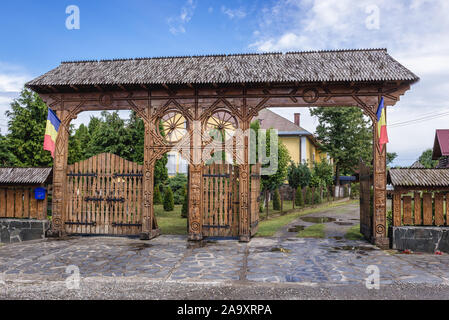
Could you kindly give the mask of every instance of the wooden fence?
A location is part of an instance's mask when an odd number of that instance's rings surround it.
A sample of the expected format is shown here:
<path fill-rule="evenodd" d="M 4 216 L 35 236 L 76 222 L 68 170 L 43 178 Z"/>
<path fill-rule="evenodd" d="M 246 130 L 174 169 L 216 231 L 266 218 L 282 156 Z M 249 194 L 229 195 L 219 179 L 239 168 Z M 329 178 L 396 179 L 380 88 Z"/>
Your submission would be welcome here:
<path fill-rule="evenodd" d="M 34 196 L 34 190 L 37 186 L 0 186 L 0 218 L 36 219 L 43 220 L 47 218 L 47 193 L 45 199 L 46 200 L 36 200 Z"/>
<path fill-rule="evenodd" d="M 238 210 L 239 206 L 238 171 L 238 167 L 227 164 L 212 164 L 203 167 L 204 201 L 203 210 L 203 236 L 210 236 L 229 237 L 238 236 L 239 228 Z"/>
<path fill-rule="evenodd" d="M 449 205 L 449 193 L 445 192 L 414 192 L 413 196 L 409 194 L 402 194 L 397 192 L 393 194 L 392 217 L 392 222 L 393 226 L 442 226 L 449 225 L 449 213 L 448 209 Z"/>

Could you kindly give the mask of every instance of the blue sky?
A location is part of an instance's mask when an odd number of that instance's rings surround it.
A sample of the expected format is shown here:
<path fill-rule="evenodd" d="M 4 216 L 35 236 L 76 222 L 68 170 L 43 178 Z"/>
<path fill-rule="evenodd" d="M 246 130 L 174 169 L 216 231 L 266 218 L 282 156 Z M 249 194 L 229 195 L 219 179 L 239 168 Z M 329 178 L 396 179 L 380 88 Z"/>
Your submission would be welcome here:
<path fill-rule="evenodd" d="M 411 164 L 425 148 L 432 147 L 435 129 L 449 127 L 449 52 L 449 2 L 445 0 L 338 0 L 284 0 L 274 1 L 252 0 L 216 1 L 202 0 L 158 1 L 130 0 L 126 1 L 32 1 L 2 1 L 0 15 L 0 129 L 4 134 L 6 121 L 4 113 L 25 82 L 55 67 L 62 61 L 68 60 L 185 55 L 225 53 L 329 49 L 386 47 L 390 54 L 421 77 L 420 83 L 414 86 L 388 114 L 389 124 L 416 119 L 424 116 L 444 114 L 429 121 L 418 122 L 403 126 L 392 126 L 389 131 L 390 139 L 388 150 L 400 154 L 396 164 L 403 165 Z M 317 124 L 305 108 L 282 109 L 273 110 L 292 120 L 294 112 L 302 112 L 302 126 L 312 132 Z M 77 5 L 80 10 L 80 30 L 69 30 L 65 28 L 66 12 L 67 5 Z M 76 120 L 77 124 L 88 120 L 89 114 L 84 114 Z"/>

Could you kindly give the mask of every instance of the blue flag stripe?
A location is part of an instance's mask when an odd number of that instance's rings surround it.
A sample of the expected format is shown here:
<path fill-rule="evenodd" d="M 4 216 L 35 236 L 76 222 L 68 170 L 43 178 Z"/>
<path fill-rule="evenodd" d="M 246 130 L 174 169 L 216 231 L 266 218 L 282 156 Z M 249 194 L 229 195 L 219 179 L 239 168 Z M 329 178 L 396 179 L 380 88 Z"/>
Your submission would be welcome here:
<path fill-rule="evenodd" d="M 48 109 L 48 119 L 54 127 L 57 132 L 58 130 L 61 122 L 58 118 L 54 112 L 54 111 L 49 108 Z"/>

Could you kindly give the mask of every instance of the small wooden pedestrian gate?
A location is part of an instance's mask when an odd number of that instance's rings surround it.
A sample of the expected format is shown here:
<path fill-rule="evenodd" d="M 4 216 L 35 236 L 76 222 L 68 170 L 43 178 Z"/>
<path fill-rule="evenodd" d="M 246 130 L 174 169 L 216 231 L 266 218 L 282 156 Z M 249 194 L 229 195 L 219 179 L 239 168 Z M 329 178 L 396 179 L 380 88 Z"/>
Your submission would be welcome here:
<path fill-rule="evenodd" d="M 68 234 L 97 234 L 120 235 L 137 235 L 141 233 L 142 201 L 142 165 L 128 161 L 116 155 L 109 153 L 103 153 L 68 166 L 67 170 L 68 198 L 66 202 L 67 210 L 67 216 L 65 220 L 65 229 Z"/>
<path fill-rule="evenodd" d="M 371 171 L 369 167 L 361 160 L 359 167 L 360 167 L 360 171 L 359 175 L 360 179 L 360 232 L 364 235 L 366 239 L 371 240 L 373 233 L 373 214 L 371 196 Z"/>
<path fill-rule="evenodd" d="M 230 164 L 212 164 L 203 167 L 203 184 L 204 188 L 203 203 L 203 216 L 202 233 L 203 237 L 237 237 L 239 234 L 239 226 L 240 222 L 239 209 L 241 204 L 239 197 L 239 168 Z M 251 235 L 254 235 L 257 231 L 259 220 L 260 173 L 260 165 L 253 165 L 251 177 L 250 204 L 249 202 Z"/>

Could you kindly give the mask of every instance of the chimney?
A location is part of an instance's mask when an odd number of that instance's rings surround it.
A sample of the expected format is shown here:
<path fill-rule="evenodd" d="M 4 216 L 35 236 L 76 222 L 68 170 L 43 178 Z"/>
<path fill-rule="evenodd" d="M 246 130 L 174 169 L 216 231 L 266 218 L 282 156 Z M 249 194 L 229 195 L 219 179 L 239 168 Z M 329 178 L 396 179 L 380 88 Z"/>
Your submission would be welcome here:
<path fill-rule="evenodd" d="M 300 126 L 300 113 L 295 113 L 294 116 L 294 123 L 298 126 Z"/>

